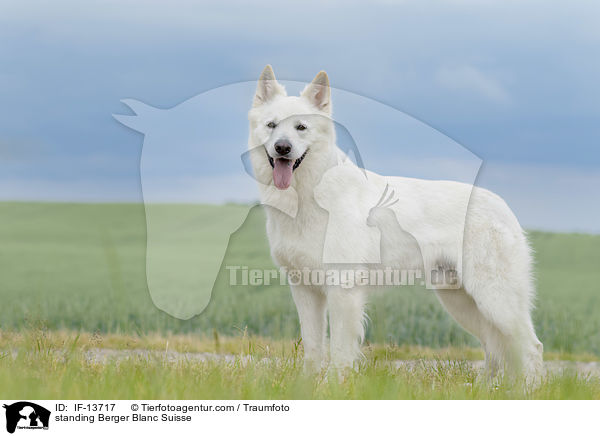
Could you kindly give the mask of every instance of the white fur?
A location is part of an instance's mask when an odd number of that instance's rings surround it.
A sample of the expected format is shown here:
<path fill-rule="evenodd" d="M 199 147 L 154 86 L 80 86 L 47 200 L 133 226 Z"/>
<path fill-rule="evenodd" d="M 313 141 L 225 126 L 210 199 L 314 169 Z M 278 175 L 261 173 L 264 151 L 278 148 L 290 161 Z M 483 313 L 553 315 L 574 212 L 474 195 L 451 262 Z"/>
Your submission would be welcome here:
<path fill-rule="evenodd" d="M 322 71 L 299 97 L 287 96 L 283 87 L 277 83 L 271 67 L 267 65 L 260 79 L 253 107 L 249 113 L 249 148 L 263 147 L 274 157 L 273 143 L 282 137 L 293 144 L 292 157 L 296 159 L 308 150 L 306 157 L 293 174 L 291 187 L 279 193 L 297 203 L 297 211 L 291 216 L 276 207 L 267 207 L 267 232 L 273 258 L 278 265 L 290 269 L 330 269 L 332 265 L 324 263 L 324 256 L 337 256 L 336 264 L 361 263 L 369 268 L 375 258 L 382 265 L 392 265 L 396 268 L 434 268 L 441 264 L 454 266 L 459 273 L 461 286 L 457 289 L 437 289 L 436 293 L 442 304 L 460 325 L 479 339 L 485 351 L 488 370 L 492 373 L 505 364 L 534 378 L 542 372 L 542 345 L 535 334 L 530 314 L 535 292 L 531 274 L 532 260 L 527 240 L 515 216 L 500 197 L 484 189 L 449 181 L 430 181 L 398 177 L 384 177 L 371 172 L 364 172 L 348 160 L 336 146 L 328 78 Z M 329 315 L 331 364 L 337 368 L 352 367 L 360 356 L 360 344 L 364 336 L 364 309 L 368 288 L 343 289 L 338 286 L 292 286 L 292 295 L 298 310 L 307 367 L 321 368 L 327 360 L 327 314 Z M 253 167 L 263 196 L 272 196 L 272 169 L 265 153 L 253 153 Z M 374 207 L 388 184 L 400 202 L 386 209 Z M 300 133 L 294 127 L 299 120 L 309 127 Z M 278 123 L 274 130 L 266 126 L 273 119 Z"/>

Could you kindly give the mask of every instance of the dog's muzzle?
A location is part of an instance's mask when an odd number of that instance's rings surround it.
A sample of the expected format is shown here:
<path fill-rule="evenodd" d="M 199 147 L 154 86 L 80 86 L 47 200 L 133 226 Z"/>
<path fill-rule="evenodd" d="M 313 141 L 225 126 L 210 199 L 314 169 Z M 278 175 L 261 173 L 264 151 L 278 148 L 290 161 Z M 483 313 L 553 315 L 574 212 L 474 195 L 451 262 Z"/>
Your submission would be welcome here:
<path fill-rule="evenodd" d="M 273 180 L 274 184 L 278 189 L 283 190 L 287 189 L 290 186 L 293 172 L 299 167 L 308 152 L 308 148 L 301 157 L 293 161 L 284 157 L 273 158 L 269 154 L 265 146 L 265 151 L 270 164 L 273 169 Z"/>
<path fill-rule="evenodd" d="M 297 169 L 302 162 L 306 155 L 307 155 L 308 149 L 307 149 L 300 158 L 296 159 L 296 160 L 293 165 L 293 170 Z M 270 156 L 268 152 L 265 147 L 265 151 L 268 158 L 270 164 L 273 169 L 274 167 L 274 158 Z M 289 160 L 289 159 L 282 158 L 278 158 L 278 159 L 282 159 Z"/>

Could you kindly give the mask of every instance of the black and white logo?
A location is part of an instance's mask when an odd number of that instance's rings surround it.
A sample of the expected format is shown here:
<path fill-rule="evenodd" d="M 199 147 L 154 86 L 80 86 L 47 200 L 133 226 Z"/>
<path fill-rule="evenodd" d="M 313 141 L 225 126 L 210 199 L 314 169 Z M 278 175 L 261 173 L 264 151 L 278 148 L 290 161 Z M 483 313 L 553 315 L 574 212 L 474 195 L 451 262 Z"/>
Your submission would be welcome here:
<path fill-rule="evenodd" d="M 6 430 L 10 433 L 14 433 L 16 429 L 48 429 L 50 416 L 51 412 L 43 407 L 31 402 L 22 401 L 7 405 L 2 405 L 6 410 Z"/>

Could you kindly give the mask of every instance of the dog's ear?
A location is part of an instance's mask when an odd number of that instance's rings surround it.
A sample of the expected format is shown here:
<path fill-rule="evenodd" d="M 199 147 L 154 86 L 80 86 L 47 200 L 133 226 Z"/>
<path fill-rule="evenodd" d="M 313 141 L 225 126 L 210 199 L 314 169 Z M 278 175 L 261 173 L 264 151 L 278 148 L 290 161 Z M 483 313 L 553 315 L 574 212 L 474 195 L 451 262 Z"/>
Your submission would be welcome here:
<path fill-rule="evenodd" d="M 328 75 L 325 71 L 320 71 L 310 84 L 306 86 L 302 92 L 301 96 L 307 99 L 320 110 L 328 114 L 331 114 L 331 93 Z"/>
<path fill-rule="evenodd" d="M 269 101 L 278 95 L 285 95 L 285 88 L 277 82 L 271 65 L 267 65 L 262 72 L 258 82 L 256 93 L 254 99 L 253 106 L 256 107 Z"/>

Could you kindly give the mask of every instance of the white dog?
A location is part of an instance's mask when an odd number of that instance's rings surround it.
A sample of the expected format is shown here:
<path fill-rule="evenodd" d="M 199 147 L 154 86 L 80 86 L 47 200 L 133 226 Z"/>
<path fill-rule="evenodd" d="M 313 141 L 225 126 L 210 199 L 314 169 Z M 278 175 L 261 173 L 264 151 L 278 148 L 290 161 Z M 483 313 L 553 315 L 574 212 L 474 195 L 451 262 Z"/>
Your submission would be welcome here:
<path fill-rule="evenodd" d="M 537 377 L 542 371 L 542 345 L 535 334 L 530 314 L 535 291 L 532 281 L 530 248 L 518 221 L 502 199 L 487 190 L 456 182 L 423 180 L 397 177 L 385 177 L 360 169 L 347 159 L 336 145 L 329 80 L 325 72 L 320 72 L 299 96 L 287 96 L 285 89 L 276 81 L 272 68 L 268 65 L 261 74 L 252 108 L 249 112 L 249 148 L 265 151 L 252 154 L 252 165 L 264 200 L 271 205 L 279 201 L 283 207 L 267 207 L 267 231 L 273 259 L 279 266 L 292 270 L 329 270 L 332 263 L 372 268 L 373 262 L 398 268 L 422 268 L 426 271 L 450 267 L 458 272 L 458 286 L 454 289 L 435 289 L 439 300 L 460 325 L 479 339 L 486 353 L 486 365 L 491 374 L 504 363 L 529 377 Z M 327 357 L 327 315 L 329 315 L 331 364 L 336 368 L 352 367 L 360 355 L 360 344 L 364 335 L 364 307 L 369 286 L 356 286 L 346 289 L 338 285 L 316 285 L 311 283 L 290 286 L 298 312 L 307 367 L 321 368 Z M 298 202 L 293 214 L 284 212 L 286 202 Z"/>

